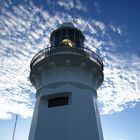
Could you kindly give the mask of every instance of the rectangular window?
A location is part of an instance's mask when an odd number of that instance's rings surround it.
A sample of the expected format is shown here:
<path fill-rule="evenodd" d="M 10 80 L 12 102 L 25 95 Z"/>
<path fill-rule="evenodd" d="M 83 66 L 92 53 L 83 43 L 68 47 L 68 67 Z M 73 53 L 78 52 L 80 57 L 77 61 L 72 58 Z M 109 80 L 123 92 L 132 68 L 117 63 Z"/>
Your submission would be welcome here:
<path fill-rule="evenodd" d="M 48 100 L 48 107 L 54 107 L 61 106 L 68 105 L 68 98 L 70 97 L 67 96 L 63 96 L 65 97 L 56 97 Z"/>

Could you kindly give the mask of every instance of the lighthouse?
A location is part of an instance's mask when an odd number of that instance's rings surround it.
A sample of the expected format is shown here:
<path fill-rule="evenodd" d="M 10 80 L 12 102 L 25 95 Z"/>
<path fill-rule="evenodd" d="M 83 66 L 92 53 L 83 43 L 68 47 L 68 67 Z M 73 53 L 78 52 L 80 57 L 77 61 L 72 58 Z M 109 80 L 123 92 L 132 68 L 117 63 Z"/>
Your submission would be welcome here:
<path fill-rule="evenodd" d="M 100 118 L 97 106 L 97 94 L 96 90 L 100 87 L 102 83 L 104 78 L 103 71 L 103 64 L 101 59 L 96 53 L 89 49 L 84 46 L 84 42 L 85 38 L 82 32 L 71 23 L 63 23 L 60 27 L 53 31 L 50 36 L 50 46 L 39 52 L 34 56 L 30 64 L 30 80 L 35 89 L 37 90 L 36 95 L 36 101 L 29 136 L 29 140 L 103 140 L 103 137 L 101 125 Z"/>

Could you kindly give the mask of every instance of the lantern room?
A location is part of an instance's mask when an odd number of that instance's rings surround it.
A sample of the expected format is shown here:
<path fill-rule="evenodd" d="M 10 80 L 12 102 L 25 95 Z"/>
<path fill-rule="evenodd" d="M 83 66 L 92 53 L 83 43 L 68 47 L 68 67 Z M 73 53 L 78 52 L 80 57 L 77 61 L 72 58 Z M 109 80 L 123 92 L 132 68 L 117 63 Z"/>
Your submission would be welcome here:
<path fill-rule="evenodd" d="M 84 47 L 83 43 L 84 43 L 85 38 L 82 32 L 78 29 L 74 27 L 72 23 L 67 22 L 67 23 L 62 24 L 58 29 L 53 31 L 51 34 L 50 39 L 51 47 L 59 47 L 63 46 L 74 47 L 82 48 Z"/>

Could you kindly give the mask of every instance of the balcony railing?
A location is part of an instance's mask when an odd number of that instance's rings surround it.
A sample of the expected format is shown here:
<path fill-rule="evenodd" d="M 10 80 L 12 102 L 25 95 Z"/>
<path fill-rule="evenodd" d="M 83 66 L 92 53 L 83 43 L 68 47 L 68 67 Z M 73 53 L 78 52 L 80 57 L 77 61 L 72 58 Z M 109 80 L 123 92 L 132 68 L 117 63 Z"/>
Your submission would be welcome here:
<path fill-rule="evenodd" d="M 94 52 L 88 48 L 84 48 L 72 47 L 63 46 L 59 47 L 49 47 L 42 50 L 35 55 L 32 60 L 30 65 L 31 69 L 39 62 L 46 58 L 50 56 L 62 54 L 69 54 L 82 56 L 88 58 L 93 61 L 95 61 L 102 69 L 103 71 L 103 63 L 100 57 Z"/>

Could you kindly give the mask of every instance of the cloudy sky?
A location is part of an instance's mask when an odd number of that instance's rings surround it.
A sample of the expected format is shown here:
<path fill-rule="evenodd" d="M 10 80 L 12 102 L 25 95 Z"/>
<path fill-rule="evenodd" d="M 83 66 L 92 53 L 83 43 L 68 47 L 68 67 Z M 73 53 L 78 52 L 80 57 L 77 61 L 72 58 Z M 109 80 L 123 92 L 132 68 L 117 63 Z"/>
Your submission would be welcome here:
<path fill-rule="evenodd" d="M 100 55 L 104 63 L 104 74 L 105 76 L 104 83 L 98 91 L 98 100 L 104 136 L 104 140 L 139 140 L 140 134 L 140 56 L 140 23 L 139 12 L 140 2 L 137 0 L 120 0 L 116 1 L 110 0 L 86 0 L 88 1 L 80 0 L 0 0 L 0 139 L 5 140 L 11 140 L 13 128 L 14 126 L 15 116 L 18 112 L 19 116 L 15 138 L 15 140 L 27 140 L 35 101 L 35 90 L 31 85 L 28 79 L 30 70 L 30 62 L 33 56 L 40 50 L 49 46 L 49 40 L 50 34 L 54 29 L 58 28 L 60 24 L 67 21 L 72 23 L 83 32 L 86 38 L 85 45 Z"/>

